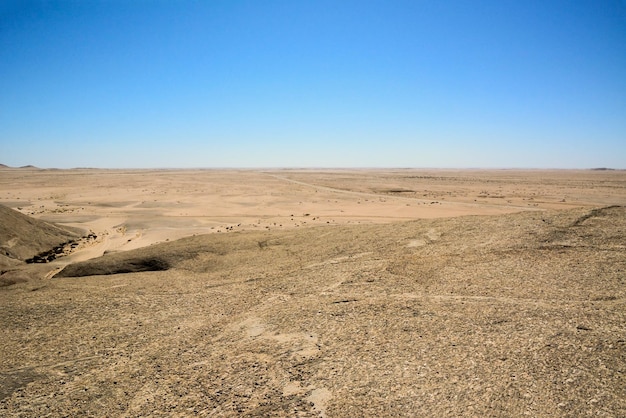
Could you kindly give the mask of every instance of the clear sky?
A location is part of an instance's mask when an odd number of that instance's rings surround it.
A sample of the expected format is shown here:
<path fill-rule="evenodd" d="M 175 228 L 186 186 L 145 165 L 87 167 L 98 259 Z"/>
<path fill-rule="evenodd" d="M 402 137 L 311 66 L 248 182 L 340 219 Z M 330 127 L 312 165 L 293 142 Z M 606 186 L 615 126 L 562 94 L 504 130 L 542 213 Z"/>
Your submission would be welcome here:
<path fill-rule="evenodd" d="M 626 2 L 622 0 L 562 1 L 539 0 L 449 1 L 285 0 L 129 1 L 56 1 L 0 0 L 0 163 L 15 166 L 31 164 L 41 167 L 361 167 L 626 168 Z"/>

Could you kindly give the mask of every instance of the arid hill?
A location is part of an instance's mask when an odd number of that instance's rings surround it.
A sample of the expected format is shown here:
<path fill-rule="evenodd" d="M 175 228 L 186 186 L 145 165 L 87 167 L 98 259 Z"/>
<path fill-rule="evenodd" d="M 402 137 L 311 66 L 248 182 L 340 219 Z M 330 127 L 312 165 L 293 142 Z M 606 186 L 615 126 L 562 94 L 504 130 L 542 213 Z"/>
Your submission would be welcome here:
<path fill-rule="evenodd" d="M 30 261 L 39 254 L 50 250 L 60 245 L 73 240 L 80 236 L 80 229 L 61 226 L 46 222 L 24 215 L 13 209 L 0 205 L 0 287 L 6 286 L 39 278 L 45 275 L 48 269 L 40 265 L 25 265 L 26 260 Z"/>
<path fill-rule="evenodd" d="M 79 236 L 79 230 L 59 226 L 30 217 L 8 207 L 0 205 L 0 266 L 12 265 L 16 264 L 15 261 L 23 261 L 64 242 Z"/>
<path fill-rule="evenodd" d="M 22 283 L 0 289 L 0 353 L 0 416 L 316 416 L 339 417 L 370 416 L 626 416 L 626 327 L 626 208 L 617 206 L 555 211 L 538 211 L 492 216 L 470 216 L 368 225 L 319 226 L 196 236 L 70 264 L 50 280 Z"/>

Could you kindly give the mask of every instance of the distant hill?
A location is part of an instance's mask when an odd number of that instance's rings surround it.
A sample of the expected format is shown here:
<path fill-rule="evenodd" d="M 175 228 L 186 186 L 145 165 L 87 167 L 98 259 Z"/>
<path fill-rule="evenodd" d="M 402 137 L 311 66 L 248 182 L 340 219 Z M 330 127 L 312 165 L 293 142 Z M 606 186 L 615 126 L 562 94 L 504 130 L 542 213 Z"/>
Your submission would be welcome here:
<path fill-rule="evenodd" d="M 23 261 L 64 242 L 80 236 L 78 232 L 49 223 L 32 218 L 5 206 L 0 205 L 0 266 L 4 266 L 13 264 L 17 261 Z"/>
<path fill-rule="evenodd" d="M 27 165 L 18 167 L 14 167 L 3 164 L 0 164 L 0 169 L 4 168 L 11 169 L 22 169 L 39 170 L 40 168 L 33 165 Z"/>

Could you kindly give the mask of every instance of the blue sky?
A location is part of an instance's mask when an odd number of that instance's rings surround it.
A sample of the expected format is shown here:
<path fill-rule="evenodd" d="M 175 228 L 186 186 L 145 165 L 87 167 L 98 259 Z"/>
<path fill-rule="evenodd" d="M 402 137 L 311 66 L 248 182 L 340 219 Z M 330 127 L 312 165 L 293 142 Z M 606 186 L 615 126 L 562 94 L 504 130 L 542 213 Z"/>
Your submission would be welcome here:
<path fill-rule="evenodd" d="M 4 1 L 0 1 L 0 162 L 11 166 L 140 168 L 157 167 L 351 167 L 626 168 L 626 1 L 303 1 L 147 1 Z"/>

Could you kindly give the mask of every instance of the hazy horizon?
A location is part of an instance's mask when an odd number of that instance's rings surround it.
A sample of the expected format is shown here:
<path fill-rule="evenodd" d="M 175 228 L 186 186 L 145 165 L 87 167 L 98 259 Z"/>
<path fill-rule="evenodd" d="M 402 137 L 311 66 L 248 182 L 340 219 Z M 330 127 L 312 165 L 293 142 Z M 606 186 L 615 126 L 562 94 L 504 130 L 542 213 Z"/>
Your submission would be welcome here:
<path fill-rule="evenodd" d="M 0 167 L 5 167 L 9 169 L 25 169 L 50 170 L 137 170 L 189 171 L 192 170 L 243 170 L 245 171 L 266 170 L 270 171 L 275 170 L 296 171 L 300 170 L 309 171 L 331 171 L 335 170 L 340 171 L 362 171 L 395 170 L 399 171 L 404 170 L 428 171 L 426 170 L 441 171 L 477 171 L 481 170 L 504 171 L 549 171 L 553 170 L 558 171 L 625 171 L 626 169 L 622 168 L 606 167 L 572 167 L 568 168 L 552 167 L 452 167 L 418 166 L 413 167 L 373 166 L 369 167 L 365 166 L 293 166 L 207 166 L 187 167 L 163 166 L 141 167 L 113 167 L 91 166 L 60 167 L 56 166 L 48 166 L 42 167 L 31 164 L 27 164 L 22 166 L 13 166 L 6 164 L 0 163 Z"/>
<path fill-rule="evenodd" d="M 6 1 L 0 7 L 0 163 L 15 167 L 33 165 L 42 168 L 417 168 L 626 169 L 626 3 L 609 1 L 501 2 L 374 1 L 366 2 L 246 2 Z"/>

